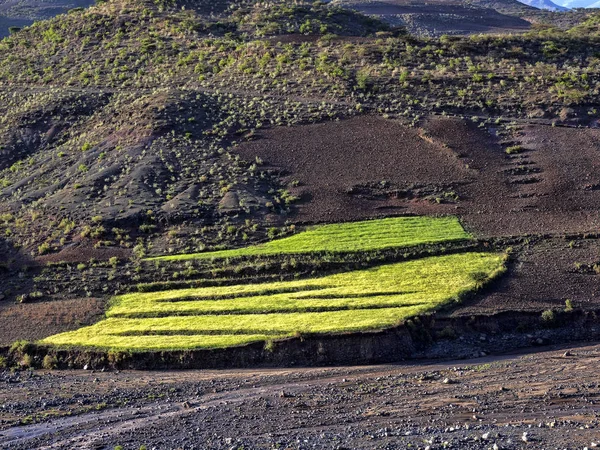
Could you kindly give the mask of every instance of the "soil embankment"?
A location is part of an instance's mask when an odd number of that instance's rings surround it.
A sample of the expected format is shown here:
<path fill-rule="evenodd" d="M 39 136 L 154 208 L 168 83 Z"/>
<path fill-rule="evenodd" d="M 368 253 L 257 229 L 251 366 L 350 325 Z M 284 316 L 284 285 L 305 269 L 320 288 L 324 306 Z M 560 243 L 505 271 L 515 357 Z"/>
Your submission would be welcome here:
<path fill-rule="evenodd" d="M 12 366 L 24 365 L 41 368 L 50 360 L 55 368 L 66 368 L 162 370 L 175 369 L 223 369 L 257 367 L 283 367 L 370 364 L 439 358 L 466 358 L 505 352 L 528 347 L 558 343 L 600 341 L 600 311 L 557 311 L 544 314 L 536 312 L 500 313 L 495 315 L 461 316 L 438 314 L 414 318 L 395 328 L 378 331 L 342 334 L 301 336 L 266 343 L 260 342 L 236 347 L 180 351 L 124 352 L 77 348 L 66 350 L 26 343 L 16 348 L 0 348 L 0 352 Z"/>

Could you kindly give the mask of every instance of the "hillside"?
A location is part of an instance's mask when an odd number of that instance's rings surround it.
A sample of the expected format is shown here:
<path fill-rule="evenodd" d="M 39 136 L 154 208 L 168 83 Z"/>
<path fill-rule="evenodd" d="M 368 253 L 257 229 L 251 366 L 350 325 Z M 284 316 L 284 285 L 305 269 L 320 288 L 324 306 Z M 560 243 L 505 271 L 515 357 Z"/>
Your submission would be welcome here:
<path fill-rule="evenodd" d="M 507 117 L 583 125 L 594 122 L 598 94 L 594 84 L 598 46 L 593 28 L 578 28 L 569 33 L 543 30 L 518 36 L 416 38 L 391 25 L 330 5 L 199 4 L 167 6 L 138 1 L 113 1 L 38 23 L 0 42 L 0 69 L 2 160 L 0 164 L 0 225 L 8 246 L 14 247 L 6 267 L 27 259 L 42 263 L 190 252 L 255 242 L 289 233 L 294 223 L 373 217 L 404 206 L 386 198 L 388 191 L 402 191 L 402 197 L 433 198 L 453 195 L 453 183 L 469 180 L 471 175 L 459 168 L 444 181 L 430 182 L 431 172 L 389 172 L 378 169 L 362 173 L 324 165 L 309 169 L 298 160 L 289 160 L 296 142 L 306 142 L 306 162 L 314 150 L 301 125 L 342 119 L 371 112 L 399 121 L 387 130 L 393 134 L 372 131 L 382 162 L 391 156 L 386 150 L 398 132 L 417 149 L 427 144 L 414 126 L 429 114 L 496 117 Z M 343 184 L 330 193 L 330 183 L 319 173 L 324 169 L 337 171 Z M 265 132 L 269 137 L 291 152 L 270 153 L 264 143 Z M 69 289 L 82 294 L 96 292 L 100 285 L 84 287 L 74 283 Z M 443 204 L 438 207 L 418 206 L 425 214 L 452 210 Z M 435 164 L 444 164 L 435 145 L 427 150 Z M 37 286 L 17 287 L 6 291 L 38 290 L 45 283 L 37 282 Z M 356 153 L 356 168 L 368 162 Z M 371 121 L 364 133 L 383 126 Z M 387 178 L 383 190 L 371 184 Z M 331 210 L 350 203 L 343 214 Z"/>
<path fill-rule="evenodd" d="M 419 2 L 400 0 L 367 1 L 359 0 L 334 0 L 333 4 L 354 9 L 368 15 L 373 15 L 393 25 L 406 27 L 411 33 L 426 36 L 440 36 L 446 34 L 498 33 L 505 32 L 522 32 L 528 29 L 530 24 L 516 16 L 517 13 L 527 12 L 527 7 L 520 3 L 507 0 L 502 3 L 502 13 L 493 5 L 489 6 L 486 2 L 476 1 L 470 2 L 458 1 L 449 1 Z"/>
<path fill-rule="evenodd" d="M 552 11 L 566 11 L 568 8 L 558 5 L 549 0 L 520 0 L 525 4 L 541 9 Z"/>
<path fill-rule="evenodd" d="M 0 168 L 3 217 L 10 239 L 37 257 L 73 246 L 133 248 L 138 238 L 148 245 L 166 248 L 162 233 L 177 229 L 182 237 L 167 245 L 190 250 L 229 241 L 219 230 L 235 224 L 238 235 L 263 236 L 260 230 L 284 224 L 296 200 L 285 185 L 261 166 L 263 162 L 240 159 L 232 150 L 234 143 L 253 139 L 260 128 L 307 123 L 384 109 L 388 115 L 416 116 L 425 112 L 502 115 L 585 121 L 598 93 L 588 89 L 593 58 L 587 67 L 577 68 L 572 64 L 592 57 L 598 45 L 589 38 L 560 34 L 549 36 L 457 38 L 432 41 L 403 37 L 402 30 L 388 31 L 389 26 L 360 15 L 324 6 L 238 7 L 227 18 L 210 18 L 202 8 L 156 7 L 139 2 L 112 2 L 39 23 L 0 43 L 1 132 L 4 155 Z M 201 240 L 184 230 L 193 223 L 210 227 Z M 533 76 L 526 68 L 534 61 L 541 63 Z M 556 67 L 556 73 L 548 73 L 545 67 Z M 281 21 L 285 17 L 296 17 L 292 22 Z"/>
<path fill-rule="evenodd" d="M 0 41 L 0 387 L 0 446 L 8 448 L 318 448 L 556 448 L 597 446 L 598 385 L 592 380 L 599 347 L 576 347 L 600 339 L 600 14 L 587 10 L 546 12 L 512 0 L 337 0 L 330 2 L 291 0 L 108 0 L 80 9 L 81 4 L 23 2 L 0 2 L 0 15 L 36 21 Z M 547 352 L 521 359 L 507 352 Z M 417 361 L 446 360 L 420 369 Z"/>

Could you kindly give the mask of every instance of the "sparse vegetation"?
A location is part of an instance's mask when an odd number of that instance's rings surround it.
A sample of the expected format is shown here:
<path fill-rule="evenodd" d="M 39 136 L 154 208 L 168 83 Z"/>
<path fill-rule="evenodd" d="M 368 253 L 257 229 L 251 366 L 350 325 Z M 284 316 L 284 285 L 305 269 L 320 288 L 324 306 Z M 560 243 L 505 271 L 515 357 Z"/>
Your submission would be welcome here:
<path fill-rule="evenodd" d="M 201 4 L 183 10 L 176 4 L 148 4 L 134 0 L 104 3 L 33 25 L 0 42 L 0 94 L 1 104 L 0 136 L 6 157 L 0 165 L 0 208 L 16 214 L 13 223 L 0 225 L 0 232 L 28 251 L 45 255 L 55 253 L 83 237 L 93 246 L 133 247 L 138 236 L 157 253 L 192 253 L 233 243 L 244 245 L 264 239 L 268 227 L 262 219 L 268 214 L 278 214 L 280 227 L 299 199 L 258 161 L 245 162 L 234 154 L 238 142 L 253 139 L 261 128 L 334 120 L 367 111 L 415 122 L 427 112 L 521 116 L 539 113 L 562 120 L 593 120 L 594 91 L 589 83 L 596 66 L 593 23 L 568 31 L 537 29 L 526 35 L 416 38 L 377 20 L 329 5 L 309 2 Z M 53 136 L 42 148 L 24 148 L 19 124 L 27 116 L 39 134 Z M 182 227 L 183 231 L 166 244 L 167 223 Z M 49 216 L 72 223 L 59 234 Z M 455 202 L 457 196 L 434 195 L 431 200 L 438 203 Z M 120 23 L 122 7 L 139 20 Z M 26 220 L 34 208 L 42 213 L 37 221 Z M 210 227 L 210 232 L 192 233 L 188 227 Z M 123 234 L 110 231 L 137 222 Z M 23 91 L 29 84 L 45 86 L 42 90 Z M 298 33 L 314 36 L 315 40 L 296 39 Z M 255 222 L 249 227 L 239 227 L 247 218 Z M 547 98 L 544 104 L 529 99 Z M 102 223 L 94 224 L 94 217 L 102 217 Z M 366 37 L 354 42 L 352 36 Z"/>
<path fill-rule="evenodd" d="M 523 147 L 519 145 L 514 145 L 516 146 L 510 146 L 505 149 L 506 154 L 511 155 L 518 154 L 524 151 L 524 149 Z"/>
<path fill-rule="evenodd" d="M 0 269 L 13 278 L 1 296 L 21 302 L 18 307 L 34 307 L 56 297 L 105 298 L 137 290 L 156 297 L 180 288 L 226 289 L 247 283 L 303 283 L 395 263 L 407 265 L 428 255 L 443 258 L 465 251 L 500 251 L 505 242 L 474 240 L 449 213 L 462 215 L 471 206 L 465 189 L 485 166 L 435 134 L 435 125 L 425 131 L 432 116 L 460 116 L 467 129 L 498 137 L 495 158 L 515 164 L 502 173 L 513 185 L 534 185 L 552 175 L 526 159 L 535 152 L 517 138 L 523 120 L 534 119 L 557 125 L 587 125 L 597 121 L 598 16 L 574 12 L 560 27 L 537 25 L 523 34 L 427 37 L 407 35 L 406 30 L 331 4 L 299 1 L 263 2 L 148 2 L 137 0 L 107 1 L 21 29 L 0 43 L 0 250 L 10 256 Z M 323 225 L 304 231 L 297 214 L 312 201 L 305 191 L 307 180 L 258 155 L 242 156 L 242 143 L 262 139 L 262 133 L 326 121 L 336 123 L 362 113 L 385 118 L 385 122 L 415 132 L 415 147 L 432 146 L 464 179 L 422 183 L 419 174 L 390 182 L 386 177 L 358 179 L 341 188 L 349 201 L 377 205 L 359 218 L 411 213 L 410 203 L 438 218 L 406 217 L 367 222 Z M 259 312 L 261 302 L 274 314 L 350 314 L 359 301 L 345 298 L 337 302 L 347 310 L 322 312 L 327 299 L 276 301 L 256 295 L 259 300 L 235 299 L 147 303 L 167 317 L 152 317 L 153 311 L 129 304 L 139 317 L 110 317 L 102 326 L 115 320 L 171 320 L 175 311 L 205 315 L 224 307 L 217 320 L 224 320 L 227 304 L 234 313 Z M 468 285 L 476 289 L 488 282 L 487 270 L 469 271 Z M 292 324 L 261 340 L 303 332 Z M 443 178 L 447 172 L 432 165 L 428 169 Z M 589 193 L 598 189 L 594 182 L 579 191 Z M 533 192 L 513 197 L 537 199 Z M 578 269 L 596 272 L 594 265 Z"/>

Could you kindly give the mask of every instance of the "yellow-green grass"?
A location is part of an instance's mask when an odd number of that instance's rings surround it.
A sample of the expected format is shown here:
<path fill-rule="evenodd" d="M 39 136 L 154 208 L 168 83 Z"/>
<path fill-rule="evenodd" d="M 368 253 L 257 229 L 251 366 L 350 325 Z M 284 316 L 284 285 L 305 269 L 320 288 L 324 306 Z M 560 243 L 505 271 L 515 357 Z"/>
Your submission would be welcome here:
<path fill-rule="evenodd" d="M 463 228 L 456 217 L 398 217 L 357 222 L 315 226 L 306 231 L 284 238 L 257 245 L 237 249 L 189 254 L 184 254 L 156 257 L 149 260 L 162 260 L 169 261 L 216 258 L 217 259 L 247 256 L 259 256 L 285 254 L 296 254 L 330 252 L 353 252 L 379 250 L 468 239 L 472 237 Z"/>
<path fill-rule="evenodd" d="M 304 334 L 340 333 L 372 330 L 392 327 L 407 318 L 431 311 L 477 288 L 484 282 L 503 272 L 505 255 L 494 253 L 464 253 L 431 257 L 306 280 L 222 287 L 211 287 L 160 292 L 127 294 L 114 299 L 107 313 L 106 319 L 94 325 L 44 339 L 42 343 L 63 346 L 76 346 L 135 351 L 219 348 Z"/>

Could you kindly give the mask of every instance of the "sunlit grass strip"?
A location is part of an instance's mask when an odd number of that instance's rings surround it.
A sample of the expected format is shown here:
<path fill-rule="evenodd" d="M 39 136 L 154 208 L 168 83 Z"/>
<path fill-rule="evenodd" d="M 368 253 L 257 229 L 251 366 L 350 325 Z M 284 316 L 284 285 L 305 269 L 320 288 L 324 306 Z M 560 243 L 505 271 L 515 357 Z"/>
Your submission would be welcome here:
<path fill-rule="evenodd" d="M 274 312 L 303 312 L 338 309 L 354 309 L 374 307 L 393 307 L 420 304 L 437 304 L 465 289 L 472 289 L 474 285 L 473 273 L 488 274 L 498 263 L 499 256 L 485 253 L 466 253 L 420 259 L 363 270 L 332 275 L 319 278 L 293 281 L 188 289 L 149 293 L 134 293 L 115 297 L 106 317 L 139 317 L 202 314 L 256 314 Z"/>
<path fill-rule="evenodd" d="M 107 349 L 141 351 L 148 350 L 218 348 L 302 334 L 342 333 L 380 329 L 390 327 L 409 317 L 430 311 L 456 299 L 503 272 L 505 255 L 489 253 L 464 253 L 427 258 L 313 279 L 252 285 L 203 288 L 161 292 L 129 294 L 115 298 L 107 314 L 107 319 L 89 327 L 49 337 L 43 343 L 64 346 L 98 347 Z"/>
<path fill-rule="evenodd" d="M 205 348 L 221 348 L 293 336 L 299 333 L 314 334 L 353 332 L 391 327 L 397 324 L 402 318 L 426 312 L 429 308 L 425 306 L 416 307 L 310 313 L 246 315 L 206 316 L 156 318 L 146 319 L 108 319 L 93 326 L 48 338 L 41 342 L 61 346 L 94 347 L 118 350 L 144 351 L 153 350 L 171 350 Z"/>
<path fill-rule="evenodd" d="M 316 226 L 308 230 L 289 237 L 268 242 L 263 244 L 236 249 L 210 252 L 164 256 L 149 259 L 170 261 L 196 259 L 224 258 L 286 254 L 295 254 L 329 252 L 352 252 L 378 250 L 468 239 L 472 237 L 463 228 L 456 217 L 399 217 L 374 220 Z"/>

